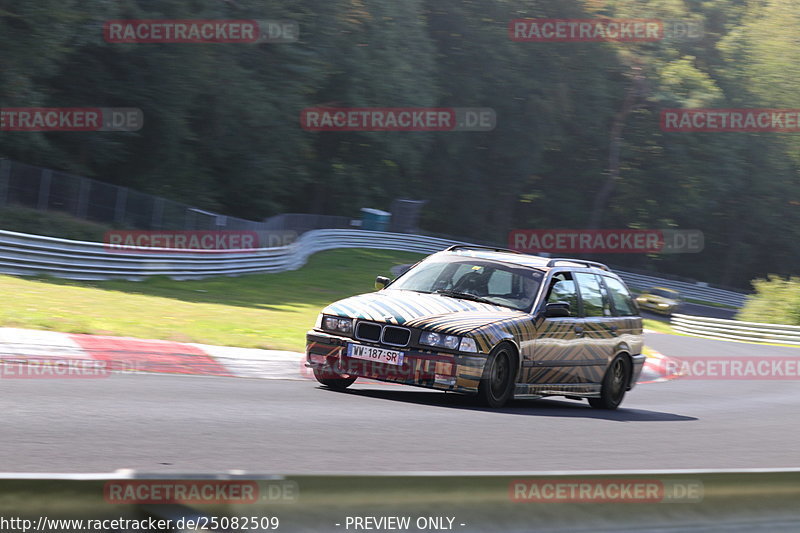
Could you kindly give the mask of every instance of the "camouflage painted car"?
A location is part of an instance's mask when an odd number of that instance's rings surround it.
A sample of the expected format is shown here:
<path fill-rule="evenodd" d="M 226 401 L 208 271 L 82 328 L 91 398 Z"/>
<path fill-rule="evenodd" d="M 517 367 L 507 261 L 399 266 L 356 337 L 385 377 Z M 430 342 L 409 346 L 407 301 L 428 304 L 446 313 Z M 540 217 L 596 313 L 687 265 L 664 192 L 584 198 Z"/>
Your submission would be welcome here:
<path fill-rule="evenodd" d="M 680 294 L 676 291 L 670 289 L 659 287 L 653 287 L 639 295 L 636 299 L 637 303 L 641 309 L 664 315 L 669 315 L 676 311 L 681 303 Z"/>
<path fill-rule="evenodd" d="M 642 324 L 637 307 L 624 283 L 604 265 L 588 261 L 544 258 L 503 250 L 478 247 L 456 246 L 429 256 L 392 281 L 379 276 L 375 283 L 379 291 L 343 299 L 325 307 L 307 338 L 307 363 L 320 383 L 340 391 L 353 383 L 358 377 L 476 395 L 483 404 L 498 408 L 513 398 L 541 398 L 547 396 L 563 396 L 578 400 L 586 398 L 593 407 L 615 409 L 637 380 L 644 364 Z"/>

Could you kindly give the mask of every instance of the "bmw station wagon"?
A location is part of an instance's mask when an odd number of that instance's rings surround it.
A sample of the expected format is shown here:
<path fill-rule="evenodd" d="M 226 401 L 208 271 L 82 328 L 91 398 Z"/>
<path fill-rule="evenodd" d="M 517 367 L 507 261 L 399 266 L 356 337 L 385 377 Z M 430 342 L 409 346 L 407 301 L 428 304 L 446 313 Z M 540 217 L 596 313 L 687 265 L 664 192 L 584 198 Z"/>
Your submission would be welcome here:
<path fill-rule="evenodd" d="M 307 363 L 320 383 L 332 389 L 344 390 L 359 377 L 475 395 L 483 405 L 500 408 L 510 400 L 562 396 L 578 400 L 585 398 L 595 408 L 616 409 L 638 378 L 644 365 L 642 324 L 637 305 L 622 280 L 603 264 L 575 259 L 549 259 L 500 249 L 474 246 L 455 246 L 427 257 L 393 281 L 379 276 L 376 281 L 377 291 L 340 300 L 323 309 L 313 330 L 307 333 Z"/>

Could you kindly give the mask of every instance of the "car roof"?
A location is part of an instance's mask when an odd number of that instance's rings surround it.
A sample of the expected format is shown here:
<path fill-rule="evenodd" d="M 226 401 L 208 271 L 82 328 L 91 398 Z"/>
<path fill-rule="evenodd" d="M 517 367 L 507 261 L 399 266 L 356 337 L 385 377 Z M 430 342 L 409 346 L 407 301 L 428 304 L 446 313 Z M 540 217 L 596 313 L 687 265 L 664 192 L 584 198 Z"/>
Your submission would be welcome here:
<path fill-rule="evenodd" d="M 651 288 L 647 290 L 660 290 L 669 292 L 677 294 L 679 294 L 679 291 L 676 290 L 663 287 L 651 287 Z"/>
<path fill-rule="evenodd" d="M 461 256 L 466 257 L 471 257 L 538 269 L 544 271 L 548 271 L 554 268 L 580 268 L 589 271 L 602 271 L 602 269 L 588 265 L 576 259 L 573 263 L 567 258 L 559 258 L 559 265 L 550 266 L 549 264 L 555 258 L 537 256 L 511 251 L 503 251 L 500 249 L 464 248 L 450 249 L 436 254 Z M 609 269 L 606 273 L 614 275 Z"/>

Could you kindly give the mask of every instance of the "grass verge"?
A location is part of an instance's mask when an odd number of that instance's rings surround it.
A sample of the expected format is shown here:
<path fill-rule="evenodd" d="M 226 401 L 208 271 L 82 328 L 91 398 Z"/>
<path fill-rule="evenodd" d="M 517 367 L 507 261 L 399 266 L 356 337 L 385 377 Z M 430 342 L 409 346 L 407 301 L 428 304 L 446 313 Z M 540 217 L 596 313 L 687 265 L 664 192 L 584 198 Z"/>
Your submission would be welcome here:
<path fill-rule="evenodd" d="M 677 334 L 673 329 L 668 322 L 663 322 L 658 320 L 645 318 L 643 320 L 643 326 L 645 329 L 660 333 L 673 334 Z"/>
<path fill-rule="evenodd" d="M 329 303 L 345 297 L 373 290 L 375 275 L 389 275 L 392 266 L 416 262 L 422 255 L 384 250 L 345 249 L 316 253 L 304 268 L 292 272 L 253 275 L 234 278 L 223 277 L 194 281 L 177 281 L 159 277 L 140 282 L 117 281 L 83 282 L 40 277 L 32 278 L 0 276 L 0 294 L 8 295 L 0 305 L 0 326 L 50 330 L 72 333 L 125 336 L 221 345 L 303 351 L 305 333 L 313 324 L 319 311 Z M 644 328 L 657 332 L 675 334 L 669 323 L 644 318 Z"/>
<path fill-rule="evenodd" d="M 175 281 L 165 278 L 155 278 L 142 282 L 114 281 L 84 282 L 45 278 L 26 278 L 0 275 L 0 294 L 4 295 L 0 309 L 0 326 L 52 330 L 65 332 L 123 336 L 235 346 L 303 351 L 305 332 L 312 327 L 319 311 L 328 304 L 338 299 L 373 290 L 375 275 L 390 276 L 391 266 L 415 262 L 422 257 L 418 254 L 382 250 L 344 249 L 314 254 L 305 267 L 297 271 L 230 278 L 223 277 L 194 281 Z"/>

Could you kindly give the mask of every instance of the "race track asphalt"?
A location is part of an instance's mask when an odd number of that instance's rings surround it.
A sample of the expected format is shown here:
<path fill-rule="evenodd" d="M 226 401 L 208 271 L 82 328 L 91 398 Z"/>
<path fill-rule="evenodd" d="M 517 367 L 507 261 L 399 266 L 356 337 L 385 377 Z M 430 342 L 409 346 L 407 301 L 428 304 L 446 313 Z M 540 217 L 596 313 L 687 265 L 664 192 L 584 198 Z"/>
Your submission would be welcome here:
<path fill-rule="evenodd" d="M 0 433 L 0 470 L 7 472 L 106 472 L 123 469 L 151 472 L 211 473 L 238 470 L 265 473 L 409 472 L 487 472 L 583 470 L 790 467 L 800 466 L 800 381 L 703 381 L 681 380 L 636 386 L 616 413 L 593 410 L 584 402 L 561 399 L 518 401 L 501 410 L 480 409 L 463 396 L 401 386 L 357 384 L 345 393 L 329 391 L 312 382 L 193 376 L 147 375 L 115 375 L 102 379 L 4 379 L 0 381 L 2 422 Z M 647 344 L 665 354 L 675 356 L 773 355 L 800 356 L 797 349 L 717 341 L 648 333 Z"/>

